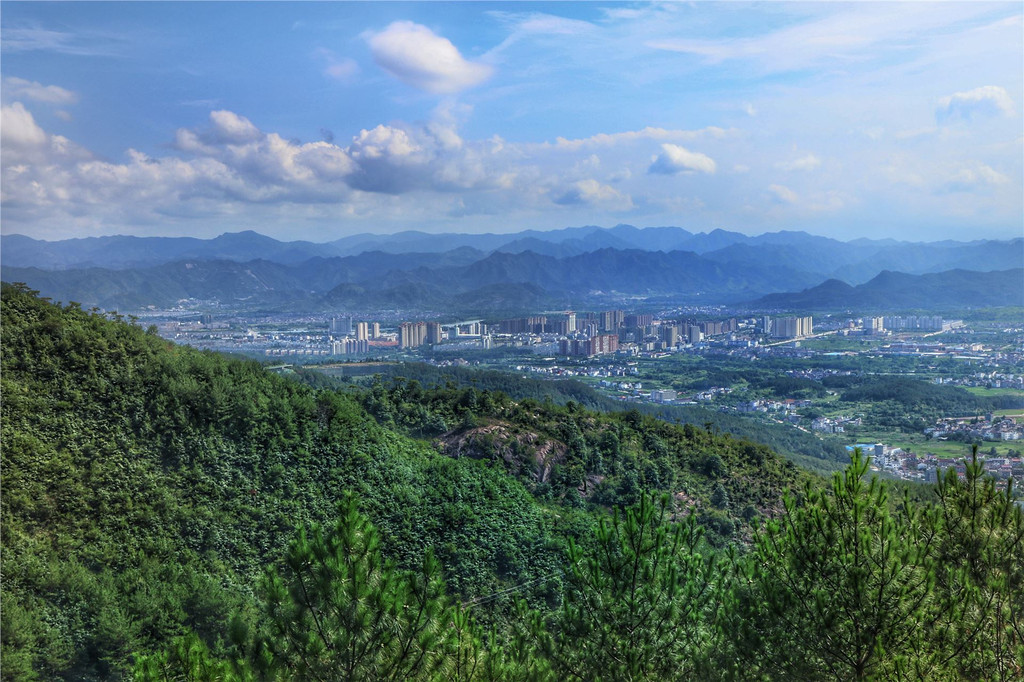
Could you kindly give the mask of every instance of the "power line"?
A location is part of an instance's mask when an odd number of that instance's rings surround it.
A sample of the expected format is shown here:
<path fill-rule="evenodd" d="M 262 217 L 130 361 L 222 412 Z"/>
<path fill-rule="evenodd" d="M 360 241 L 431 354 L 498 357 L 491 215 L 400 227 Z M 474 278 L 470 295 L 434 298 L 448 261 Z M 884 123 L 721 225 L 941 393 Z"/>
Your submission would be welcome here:
<path fill-rule="evenodd" d="M 499 598 L 507 594 L 513 593 L 532 585 L 552 578 L 557 576 L 561 577 L 570 569 L 567 567 L 546 575 L 535 578 L 524 582 L 498 591 L 488 595 L 481 596 L 463 603 L 463 607 L 486 603 Z"/>

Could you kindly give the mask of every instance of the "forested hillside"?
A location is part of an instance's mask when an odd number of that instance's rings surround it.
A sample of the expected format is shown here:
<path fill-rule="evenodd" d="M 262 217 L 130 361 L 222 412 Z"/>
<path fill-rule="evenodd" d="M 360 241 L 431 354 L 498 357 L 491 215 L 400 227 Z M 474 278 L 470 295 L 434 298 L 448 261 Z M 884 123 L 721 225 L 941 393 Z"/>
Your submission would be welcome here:
<path fill-rule="evenodd" d="M 780 425 L 757 422 L 718 410 L 697 406 L 661 405 L 646 403 L 624 403 L 602 394 L 584 383 L 571 379 L 539 379 L 503 371 L 463 368 L 456 366 L 438 367 L 424 363 L 403 362 L 375 365 L 366 369 L 352 367 L 364 375 L 367 370 L 380 375 L 383 380 L 415 381 L 425 387 L 445 387 L 448 383 L 476 388 L 482 391 L 500 392 L 518 400 L 532 399 L 539 402 L 551 402 L 561 405 L 576 403 L 589 409 L 605 412 L 633 412 L 674 423 L 690 423 L 768 446 L 809 470 L 828 473 L 845 465 L 847 457 L 845 449 L 837 443 L 823 441 L 812 434 Z M 325 378 L 324 373 L 314 367 L 295 369 L 301 380 L 311 385 L 341 387 L 352 380 L 343 367 L 329 371 L 343 373 Z"/>
<path fill-rule="evenodd" d="M 658 680 L 679 679 L 1015 679 L 1024 671 L 1024 519 L 1010 497 L 970 466 L 966 480 L 946 479 L 930 507 L 889 498 L 884 485 L 866 480 L 860 458 L 828 487 L 765 448 L 695 425 L 675 425 L 634 412 L 602 413 L 451 384 L 429 389 L 414 381 L 377 382 L 362 391 L 317 390 L 269 373 L 259 365 L 177 347 L 126 321 L 49 303 L 21 287 L 4 285 L 2 296 L 2 673 L 4 679 Z"/>

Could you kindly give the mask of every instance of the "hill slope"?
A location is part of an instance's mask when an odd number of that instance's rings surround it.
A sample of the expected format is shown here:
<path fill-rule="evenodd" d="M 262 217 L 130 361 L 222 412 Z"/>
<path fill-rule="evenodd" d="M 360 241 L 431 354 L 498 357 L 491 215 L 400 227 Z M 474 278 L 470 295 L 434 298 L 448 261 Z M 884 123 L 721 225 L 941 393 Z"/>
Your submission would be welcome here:
<path fill-rule="evenodd" d="M 3 335 L 1 424 L 3 485 L 0 518 L 3 546 L 3 664 L 5 679 L 122 679 L 134 654 L 158 651 L 175 637 L 192 631 L 222 654 L 224 623 L 231 612 L 254 621 L 254 585 L 265 567 L 279 563 L 296 526 L 330 522 L 341 498 L 354 491 L 381 533 L 388 555 L 404 568 L 416 566 L 430 547 L 440 561 L 449 591 L 466 599 L 489 594 L 488 619 L 506 618 L 516 597 L 541 607 L 559 599 L 557 586 L 533 578 L 563 572 L 567 538 L 588 544 L 595 517 L 576 510 L 587 504 L 635 502 L 646 488 L 680 494 L 699 510 L 717 543 L 749 535 L 749 521 L 780 506 L 780 493 L 797 482 L 799 473 L 762 446 L 633 414 L 601 415 L 571 406 L 512 401 L 501 394 L 465 389 L 422 390 L 411 384 L 378 386 L 357 398 L 330 391 L 316 391 L 268 372 L 258 365 L 178 347 L 123 321 L 45 302 L 22 288 L 4 285 L 0 299 Z M 709 501 L 719 488 L 728 492 L 732 508 L 713 507 Z M 526 582 L 512 594 L 503 588 Z"/>

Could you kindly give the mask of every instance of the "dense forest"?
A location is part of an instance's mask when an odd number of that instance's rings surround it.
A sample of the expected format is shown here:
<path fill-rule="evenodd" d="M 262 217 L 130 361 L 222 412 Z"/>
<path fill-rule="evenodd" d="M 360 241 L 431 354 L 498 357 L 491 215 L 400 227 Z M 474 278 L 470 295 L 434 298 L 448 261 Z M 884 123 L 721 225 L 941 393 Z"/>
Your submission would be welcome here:
<path fill-rule="evenodd" d="M 172 345 L 129 321 L 47 301 L 21 286 L 4 285 L 2 293 L 2 497 L 0 501 L 2 677 L 6 680 L 195 680 L 320 679 L 324 680 L 1019 679 L 1024 669 L 1024 517 L 1010 496 L 971 462 L 964 477 L 946 476 L 931 502 L 913 502 L 867 476 L 867 462 L 859 456 L 829 482 L 803 472 L 767 447 L 696 423 L 675 423 L 636 411 L 598 412 L 575 400 L 545 401 L 455 382 L 428 386 L 414 378 L 373 380 L 366 388 L 316 388 L 272 374 L 259 365 Z"/>
<path fill-rule="evenodd" d="M 383 363 L 370 368 L 354 368 L 355 374 L 346 373 L 335 377 L 326 377 L 314 367 L 296 368 L 300 379 L 311 386 L 344 388 L 345 382 L 358 381 L 359 374 L 379 374 L 384 378 L 415 381 L 426 387 L 444 387 L 450 384 L 472 387 L 483 391 L 500 392 L 518 400 L 530 399 L 562 405 L 574 403 L 596 411 L 637 413 L 674 423 L 689 423 L 766 445 L 807 469 L 827 474 L 846 464 L 847 454 L 843 447 L 833 442 L 824 442 L 814 435 L 781 425 L 755 421 L 717 410 L 698 406 L 662 405 L 647 403 L 624 403 L 602 394 L 584 383 L 569 379 L 551 380 L 526 377 L 509 372 L 451 366 L 439 368 L 427 363 Z M 766 384 L 772 380 L 765 377 L 758 380 Z M 790 378 L 783 377 L 778 381 L 782 382 Z"/>

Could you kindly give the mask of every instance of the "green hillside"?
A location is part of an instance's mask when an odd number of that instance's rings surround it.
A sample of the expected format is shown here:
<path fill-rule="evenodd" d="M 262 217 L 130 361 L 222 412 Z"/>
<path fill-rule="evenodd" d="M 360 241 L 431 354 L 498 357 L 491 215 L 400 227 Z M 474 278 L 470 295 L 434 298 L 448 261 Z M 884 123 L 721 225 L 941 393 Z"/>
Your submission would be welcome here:
<path fill-rule="evenodd" d="M 865 480 L 860 460 L 828 488 L 762 446 L 692 425 L 674 425 L 636 412 L 606 413 L 452 385 L 427 389 L 414 381 L 381 382 L 351 393 L 311 388 L 267 372 L 260 365 L 175 346 L 134 325 L 40 299 L 23 287 L 4 285 L 2 293 L 2 497 L 0 501 L 2 677 L 6 680 L 189 679 L 657 680 L 678 679 L 1011 679 L 1023 667 L 1024 520 L 1010 498 L 969 468 L 967 481 L 947 480 L 936 508 L 889 500 L 883 485 Z"/>

